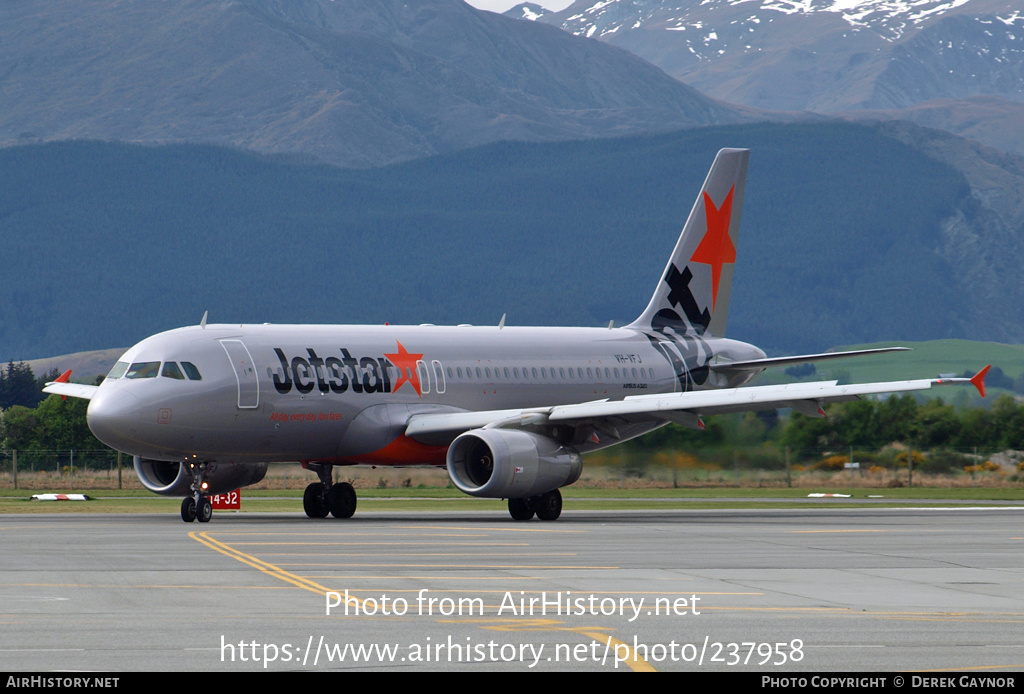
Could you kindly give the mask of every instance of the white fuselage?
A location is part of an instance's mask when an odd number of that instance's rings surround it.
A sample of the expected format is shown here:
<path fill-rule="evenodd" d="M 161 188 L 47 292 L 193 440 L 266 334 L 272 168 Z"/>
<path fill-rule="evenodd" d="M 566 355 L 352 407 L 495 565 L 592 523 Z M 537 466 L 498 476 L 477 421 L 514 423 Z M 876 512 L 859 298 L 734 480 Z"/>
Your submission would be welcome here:
<path fill-rule="evenodd" d="M 729 381 L 705 367 L 715 357 L 729 361 L 762 358 L 765 353 L 751 345 L 727 339 L 687 340 L 626 328 L 256 325 L 214 325 L 183 328 L 152 336 L 127 351 L 116 368 L 92 398 L 88 412 L 89 426 L 100 440 L 114 448 L 148 459 L 178 461 L 191 457 L 213 462 L 331 461 L 337 464 L 445 464 L 446 439 L 414 440 L 403 435 L 411 414 L 495 410 L 621 399 L 628 396 L 741 385 L 757 372 Z M 665 423 L 654 419 L 646 426 L 634 425 L 626 434 L 631 437 Z M 582 451 L 601 447 L 593 442 Z M 200 376 L 196 381 L 186 364 Z"/>

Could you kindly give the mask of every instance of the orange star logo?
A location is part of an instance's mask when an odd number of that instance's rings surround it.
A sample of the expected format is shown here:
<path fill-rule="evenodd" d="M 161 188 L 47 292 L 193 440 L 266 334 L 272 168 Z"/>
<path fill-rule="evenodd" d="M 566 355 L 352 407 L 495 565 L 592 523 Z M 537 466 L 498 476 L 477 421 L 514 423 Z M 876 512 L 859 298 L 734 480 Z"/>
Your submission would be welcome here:
<path fill-rule="evenodd" d="M 733 193 L 733 186 L 724 200 L 720 208 L 715 206 L 707 192 L 703 192 L 707 229 L 705 234 L 690 260 L 694 262 L 711 265 L 712 273 L 712 290 L 713 296 L 712 311 L 716 302 L 722 266 L 727 263 L 734 264 L 736 256 L 736 251 L 729 234 Z"/>
<path fill-rule="evenodd" d="M 417 371 L 417 361 L 421 360 L 423 356 L 422 352 L 418 354 L 409 353 L 400 342 L 396 341 L 398 352 L 391 354 L 385 353 L 384 356 L 394 364 L 398 371 L 399 375 L 392 392 L 397 392 L 398 389 L 407 382 L 411 384 L 419 396 L 421 396 L 421 388 Z"/>

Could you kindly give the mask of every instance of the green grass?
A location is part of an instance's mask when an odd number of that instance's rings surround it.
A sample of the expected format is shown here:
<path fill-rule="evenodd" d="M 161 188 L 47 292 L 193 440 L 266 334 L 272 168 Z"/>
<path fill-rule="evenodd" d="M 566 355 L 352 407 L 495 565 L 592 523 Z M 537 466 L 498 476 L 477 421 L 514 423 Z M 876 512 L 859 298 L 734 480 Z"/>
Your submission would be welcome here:
<path fill-rule="evenodd" d="M 1000 368 L 1013 379 L 1024 373 L 1024 345 L 1010 345 L 998 343 L 950 339 L 922 342 L 887 342 L 864 345 L 853 345 L 841 347 L 836 350 L 876 348 L 898 346 L 910 347 L 913 351 L 888 353 L 818 364 L 818 376 L 824 378 L 832 378 L 832 372 L 843 372 L 849 375 L 852 382 L 861 382 L 931 378 L 940 374 L 951 373 L 962 375 L 965 370 L 976 372 L 989 363 Z"/>

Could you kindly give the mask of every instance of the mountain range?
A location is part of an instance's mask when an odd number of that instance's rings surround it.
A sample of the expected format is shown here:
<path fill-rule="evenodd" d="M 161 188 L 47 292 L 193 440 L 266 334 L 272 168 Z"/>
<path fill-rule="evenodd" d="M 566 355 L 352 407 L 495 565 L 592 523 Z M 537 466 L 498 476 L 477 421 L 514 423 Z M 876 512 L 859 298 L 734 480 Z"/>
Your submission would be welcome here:
<path fill-rule="evenodd" d="M 970 136 L 1008 151 L 1024 152 L 1020 125 L 1024 100 L 1024 9 L 1006 0 L 578 0 L 560 12 L 549 12 L 529 2 L 507 11 L 508 16 L 554 25 L 574 35 L 591 37 L 629 50 L 704 93 L 727 102 L 765 109 L 838 113 L 865 109 Z"/>
<path fill-rule="evenodd" d="M 0 360 L 42 357 L 132 343 L 161 330 L 197 323 L 206 310 L 212 322 L 246 322 L 495 324 L 504 312 L 509 324 L 605 325 L 630 321 L 645 306 L 716 150 L 726 143 L 752 148 L 730 309 L 729 335 L 783 354 L 879 340 L 956 338 L 1024 343 L 1024 284 L 1019 280 L 1024 172 L 1020 159 L 908 123 L 876 127 L 835 123 L 718 126 L 655 135 L 550 143 L 499 143 L 372 169 L 343 169 L 200 145 L 139 146 L 120 143 L 64 142 L 0 148 Z"/>
<path fill-rule="evenodd" d="M 712 100 L 624 50 L 572 36 L 549 27 L 527 25 L 472 8 L 458 0 L 334 0 L 182 0 L 171 5 L 131 0 L 54 0 L 46 3 L 0 2 L 0 145 L 78 138 L 109 139 L 143 143 L 202 142 L 309 158 L 346 166 L 374 166 L 504 139 L 549 140 L 617 135 L 760 119 L 753 111 Z"/>
<path fill-rule="evenodd" d="M 510 323 L 591 325 L 631 319 L 644 301 L 716 149 L 743 145 L 754 150 L 730 331 L 783 354 L 886 339 L 970 338 L 1024 342 L 1024 286 L 1016 263 L 1024 250 L 1024 158 L 1020 157 L 1020 15 L 993 0 L 885 2 L 806 0 L 578 2 L 565 13 L 524 21 L 472 9 L 459 0 L 187 0 L 171 5 L 115 0 L 0 3 L 0 256 L 0 359 L 21 359 L 128 344 L 159 330 L 196 322 L 207 309 L 213 321 L 487 323 L 508 311 Z M 685 33 L 689 42 L 676 51 L 699 79 L 758 97 L 737 106 L 697 91 L 614 41 L 667 46 Z M 769 111 L 803 90 L 811 100 L 796 106 L 830 113 Z M 973 44 L 946 29 L 963 25 Z M 935 128 L 969 133 L 992 147 Z M 895 119 L 911 113 L 928 128 Z"/>

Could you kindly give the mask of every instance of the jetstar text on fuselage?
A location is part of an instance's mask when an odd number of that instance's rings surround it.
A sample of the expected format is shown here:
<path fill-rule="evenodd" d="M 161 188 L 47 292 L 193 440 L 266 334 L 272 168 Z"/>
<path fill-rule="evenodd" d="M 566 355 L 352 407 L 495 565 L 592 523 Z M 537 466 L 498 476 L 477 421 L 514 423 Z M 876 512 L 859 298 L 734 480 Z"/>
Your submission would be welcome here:
<path fill-rule="evenodd" d="M 350 390 L 354 393 L 390 393 L 396 391 L 408 382 L 419 396 L 421 392 L 415 361 L 422 358 L 422 354 L 409 354 L 399 342 L 398 353 L 356 357 L 346 348 L 339 348 L 340 357 L 336 354 L 321 356 L 312 348 L 305 348 L 306 355 L 287 356 L 283 349 L 274 347 L 274 351 L 280 362 L 280 368 L 272 376 L 277 393 L 287 394 L 294 388 L 298 393 L 305 394 L 317 389 L 321 393 L 344 393 Z M 393 388 L 390 368 L 395 368 L 399 376 Z"/>

